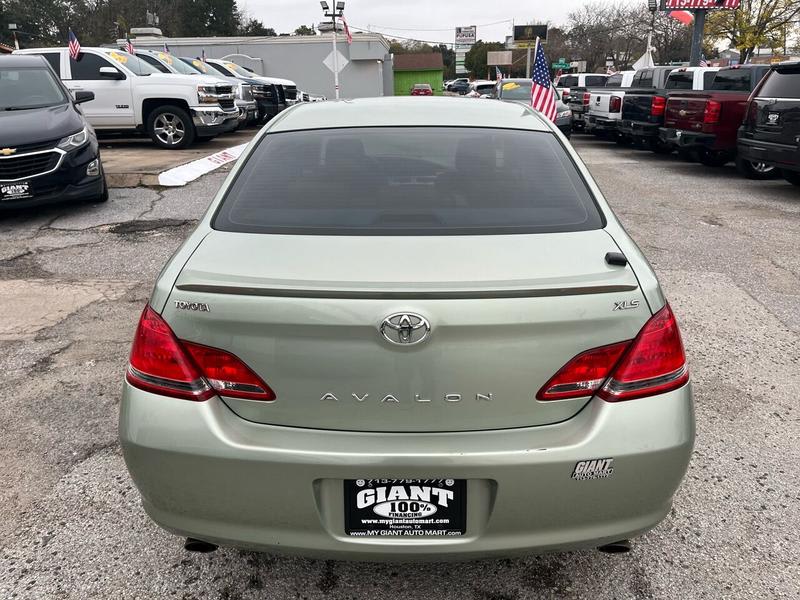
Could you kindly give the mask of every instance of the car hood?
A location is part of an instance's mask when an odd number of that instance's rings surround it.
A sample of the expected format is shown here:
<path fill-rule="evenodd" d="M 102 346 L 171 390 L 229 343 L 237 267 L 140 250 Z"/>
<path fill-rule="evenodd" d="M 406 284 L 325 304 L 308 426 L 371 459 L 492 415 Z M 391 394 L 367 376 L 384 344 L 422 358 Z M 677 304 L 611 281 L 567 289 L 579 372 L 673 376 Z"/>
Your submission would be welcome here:
<path fill-rule="evenodd" d="M 224 85 L 231 85 L 231 83 L 221 78 L 214 75 L 209 75 L 199 74 L 195 75 L 181 74 L 173 74 L 160 73 L 156 74 L 152 74 L 142 78 L 143 81 L 151 85 L 164 85 L 173 86 L 177 84 L 184 84 L 188 86 L 209 85 L 211 81 Z"/>
<path fill-rule="evenodd" d="M 86 126 L 86 122 L 70 102 L 58 106 L 36 109 L 13 111 L 0 111 L 0 147 L 11 147 L 32 144 L 59 139 L 78 132 Z"/>

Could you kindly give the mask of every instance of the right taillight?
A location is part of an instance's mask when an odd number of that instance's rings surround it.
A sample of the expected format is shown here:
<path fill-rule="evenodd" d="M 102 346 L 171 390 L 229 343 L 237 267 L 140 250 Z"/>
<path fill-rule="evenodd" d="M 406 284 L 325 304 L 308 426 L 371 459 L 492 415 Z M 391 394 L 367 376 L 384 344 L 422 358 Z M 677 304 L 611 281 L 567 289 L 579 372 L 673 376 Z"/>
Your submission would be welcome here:
<path fill-rule="evenodd" d="M 661 310 L 651 317 L 628 348 L 606 382 L 597 394 L 605 400 L 615 402 L 663 393 L 676 389 L 684 385 L 690 379 L 683 345 L 678 325 L 669 305 L 665 305 Z"/>
<path fill-rule="evenodd" d="M 231 353 L 218 349 L 178 340 L 166 321 L 148 305 L 142 313 L 133 342 L 126 379 L 133 386 L 152 393 L 189 400 L 202 401 L 209 399 L 218 393 L 222 395 L 253 400 L 275 400 L 275 394 L 245 363 Z"/>
<path fill-rule="evenodd" d="M 649 319 L 634 340 L 621 342 L 583 352 L 564 365 L 538 392 L 536 398 L 541 401 L 560 400 L 597 395 L 607 401 L 615 402 L 663 393 L 683 386 L 689 379 L 684 350 L 678 326 L 670 307 L 666 306 Z"/>
<path fill-rule="evenodd" d="M 609 112 L 614 113 L 621 112 L 622 102 L 622 98 L 618 96 L 611 96 L 609 104 Z"/>
<path fill-rule="evenodd" d="M 654 117 L 663 116 L 665 111 L 666 105 L 666 98 L 661 96 L 653 96 L 651 100 L 651 109 L 650 114 Z"/>
<path fill-rule="evenodd" d="M 711 124 L 718 123 L 720 119 L 722 106 L 720 102 L 712 100 L 708 100 L 706 103 L 703 116 L 703 124 Z"/>

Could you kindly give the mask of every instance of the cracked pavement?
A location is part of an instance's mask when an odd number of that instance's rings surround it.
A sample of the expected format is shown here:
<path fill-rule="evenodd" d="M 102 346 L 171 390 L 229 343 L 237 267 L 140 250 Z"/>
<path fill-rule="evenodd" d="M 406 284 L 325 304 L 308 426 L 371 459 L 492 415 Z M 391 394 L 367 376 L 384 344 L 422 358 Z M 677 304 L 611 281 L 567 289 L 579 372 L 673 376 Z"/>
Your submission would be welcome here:
<path fill-rule="evenodd" d="M 540 598 L 797 598 L 800 587 L 800 445 L 800 410 L 795 402 L 800 384 L 800 190 L 781 181 L 755 182 L 738 178 L 732 168 L 712 169 L 579 136 L 574 141 L 620 218 L 653 264 L 683 328 L 696 393 L 698 436 L 694 458 L 670 516 L 622 557 L 586 551 L 516 559 L 447 564 L 362 564 L 292 558 L 223 549 L 209 555 L 186 554 L 180 540 L 159 529 L 144 515 L 115 440 L 120 386 L 135 323 L 161 267 L 190 231 L 223 179 L 217 171 L 186 187 L 162 192 L 144 188 L 112 190 L 108 204 L 63 206 L 0 216 L 0 367 L 4 375 L 0 429 L 0 598 L 117 598 L 246 599 L 257 598 L 425 598 L 493 600 Z"/>

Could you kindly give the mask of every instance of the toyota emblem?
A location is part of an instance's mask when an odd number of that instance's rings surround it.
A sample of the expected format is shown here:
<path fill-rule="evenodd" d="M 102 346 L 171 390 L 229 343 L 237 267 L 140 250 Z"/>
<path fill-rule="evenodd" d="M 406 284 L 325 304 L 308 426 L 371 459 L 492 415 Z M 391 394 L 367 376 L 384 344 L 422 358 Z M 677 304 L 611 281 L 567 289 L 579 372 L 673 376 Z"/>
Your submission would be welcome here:
<path fill-rule="evenodd" d="M 414 313 L 395 313 L 386 317 L 382 322 L 379 329 L 383 337 L 392 344 L 401 345 L 412 345 L 420 343 L 428 337 L 431 328 L 429 322 L 423 317 Z"/>

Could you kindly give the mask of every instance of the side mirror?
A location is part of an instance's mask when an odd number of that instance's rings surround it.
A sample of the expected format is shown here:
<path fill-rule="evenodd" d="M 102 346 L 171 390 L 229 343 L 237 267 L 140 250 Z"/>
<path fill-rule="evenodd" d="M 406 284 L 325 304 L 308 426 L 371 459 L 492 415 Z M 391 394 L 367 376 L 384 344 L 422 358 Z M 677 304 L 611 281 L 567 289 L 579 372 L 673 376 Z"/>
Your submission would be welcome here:
<path fill-rule="evenodd" d="M 121 80 L 125 79 L 125 75 L 117 69 L 113 67 L 100 67 L 99 71 L 100 77 L 104 79 Z"/>
<path fill-rule="evenodd" d="M 74 94 L 75 98 L 75 104 L 79 104 L 91 101 L 95 99 L 95 95 L 94 92 L 88 91 L 76 91 Z"/>

